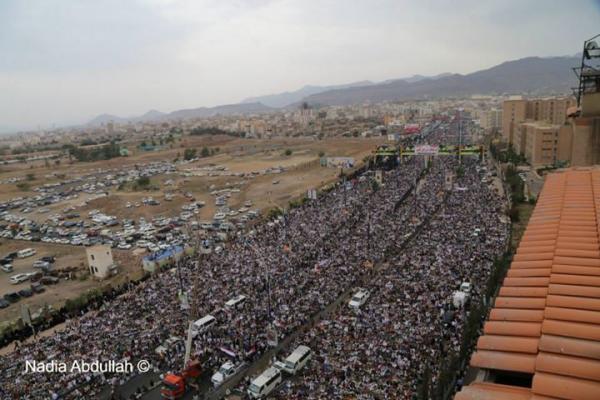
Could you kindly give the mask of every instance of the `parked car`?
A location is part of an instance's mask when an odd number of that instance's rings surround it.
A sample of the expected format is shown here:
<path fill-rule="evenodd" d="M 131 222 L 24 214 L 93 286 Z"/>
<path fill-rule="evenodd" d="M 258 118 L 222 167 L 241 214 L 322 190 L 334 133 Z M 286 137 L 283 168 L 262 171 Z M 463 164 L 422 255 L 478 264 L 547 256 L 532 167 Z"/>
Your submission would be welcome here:
<path fill-rule="evenodd" d="M 222 365 L 217 372 L 212 375 L 211 381 L 215 387 L 222 385 L 226 381 L 232 377 L 238 372 L 239 372 L 244 365 L 243 363 L 235 365 L 232 361 L 228 361 Z"/>
<path fill-rule="evenodd" d="M 122 250 L 127 250 L 131 249 L 132 245 L 125 242 L 120 242 L 117 247 Z"/>
<path fill-rule="evenodd" d="M 45 291 L 45 287 L 40 283 L 39 282 L 35 282 L 31 284 L 31 290 L 35 293 L 41 293 Z"/>
<path fill-rule="evenodd" d="M 55 284 L 59 283 L 59 278 L 54 277 L 50 276 L 45 276 L 40 279 L 40 283 L 47 285 Z"/>
<path fill-rule="evenodd" d="M 0 264 L 11 264 L 13 260 L 13 258 L 7 256 L 1 259 L 0 260 Z"/>
<path fill-rule="evenodd" d="M 46 261 L 38 260 L 33 263 L 33 267 L 36 268 L 45 269 L 49 269 L 50 267 L 50 263 Z"/>
<path fill-rule="evenodd" d="M 20 273 L 22 274 L 17 274 L 10 277 L 10 283 L 13 284 L 18 284 L 23 282 L 29 279 L 29 276 L 26 274 Z"/>
<path fill-rule="evenodd" d="M 19 290 L 17 293 L 22 297 L 29 297 L 33 296 L 33 292 L 31 289 L 25 288 L 26 289 Z"/>
<path fill-rule="evenodd" d="M 19 301 L 20 300 L 20 296 L 18 293 L 14 292 L 12 293 L 8 293 L 3 296 L 3 298 L 7 301 L 11 303 L 15 303 Z"/>
<path fill-rule="evenodd" d="M 55 261 L 55 256 L 45 256 L 40 259 L 42 261 L 44 261 L 50 263 L 54 263 Z"/>
<path fill-rule="evenodd" d="M 9 302 L 3 298 L 0 298 L 0 309 L 2 309 L 8 307 L 10 304 L 10 302 Z"/>
<path fill-rule="evenodd" d="M 40 280 L 43 276 L 43 273 L 40 271 L 33 271 L 35 272 L 24 273 L 30 278 L 28 279 L 32 282 L 36 282 Z"/>
<path fill-rule="evenodd" d="M 13 268 L 12 264 L 2 264 L 4 265 L 0 265 L 0 269 L 4 272 L 8 273 L 13 272 Z"/>

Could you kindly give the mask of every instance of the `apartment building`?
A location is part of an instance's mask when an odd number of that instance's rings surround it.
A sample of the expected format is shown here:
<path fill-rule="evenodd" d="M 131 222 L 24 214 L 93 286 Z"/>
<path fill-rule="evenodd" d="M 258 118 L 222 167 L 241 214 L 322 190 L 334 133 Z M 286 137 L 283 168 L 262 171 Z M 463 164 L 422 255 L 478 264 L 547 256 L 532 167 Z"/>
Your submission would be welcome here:
<path fill-rule="evenodd" d="M 503 110 L 497 109 L 493 109 L 489 110 L 480 110 L 476 113 L 479 120 L 480 126 L 487 131 L 490 131 L 496 129 L 501 129 L 503 121 L 502 117 L 503 113 Z"/>
<path fill-rule="evenodd" d="M 570 160 L 572 144 L 572 128 L 568 125 L 551 124 L 543 121 L 533 121 L 518 124 L 514 132 L 513 150 L 519 154 L 523 154 L 533 166 L 555 165 L 558 162 Z"/>
<path fill-rule="evenodd" d="M 502 138 L 508 143 L 513 143 L 514 129 L 515 125 L 525 120 L 527 113 L 527 100 L 519 99 L 521 100 L 508 100 L 503 103 L 502 118 Z"/>
<path fill-rule="evenodd" d="M 545 166 L 554 165 L 558 162 L 571 162 L 574 147 L 573 134 L 574 130 L 568 116 L 569 109 L 576 104 L 575 98 L 555 98 L 508 100 L 503 103 L 502 130 L 503 138 L 512 145 L 516 153 L 523 154 L 533 166 Z"/>

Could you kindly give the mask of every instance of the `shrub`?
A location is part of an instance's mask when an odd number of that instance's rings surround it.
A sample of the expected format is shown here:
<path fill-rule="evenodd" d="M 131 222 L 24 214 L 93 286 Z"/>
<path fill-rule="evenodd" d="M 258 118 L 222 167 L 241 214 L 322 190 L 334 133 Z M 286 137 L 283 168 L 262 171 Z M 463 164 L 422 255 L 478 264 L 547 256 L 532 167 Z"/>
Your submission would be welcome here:
<path fill-rule="evenodd" d="M 190 160 L 195 158 L 197 154 L 197 149 L 193 148 L 189 148 L 184 150 L 184 160 Z"/>
<path fill-rule="evenodd" d="M 149 177 L 145 176 L 142 176 L 137 179 L 136 184 L 141 187 L 146 187 L 150 184 L 150 180 Z"/>
<path fill-rule="evenodd" d="M 16 185 L 16 187 L 22 191 L 29 191 L 30 189 L 30 184 L 29 184 L 25 182 L 18 182 Z"/>

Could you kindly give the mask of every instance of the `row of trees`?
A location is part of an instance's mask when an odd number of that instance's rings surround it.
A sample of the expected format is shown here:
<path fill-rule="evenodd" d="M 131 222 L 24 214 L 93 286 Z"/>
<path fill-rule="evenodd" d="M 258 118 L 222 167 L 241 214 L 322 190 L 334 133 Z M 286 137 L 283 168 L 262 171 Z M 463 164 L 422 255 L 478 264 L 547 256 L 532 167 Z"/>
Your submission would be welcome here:
<path fill-rule="evenodd" d="M 114 142 L 110 143 L 102 146 L 86 149 L 69 144 L 62 147 L 70 154 L 70 155 L 79 161 L 87 162 L 91 161 L 106 160 L 118 157 L 121 155 L 120 150 L 120 146 Z"/>
<path fill-rule="evenodd" d="M 184 150 L 183 158 L 187 161 L 193 159 L 197 157 L 199 157 L 203 158 L 211 156 L 219 152 L 220 148 L 219 147 L 213 148 L 203 147 L 198 155 L 198 150 L 195 148 L 188 148 Z"/>
<path fill-rule="evenodd" d="M 245 133 L 241 132 L 231 132 L 223 130 L 217 127 L 196 127 L 190 130 L 190 135 L 194 136 L 213 135 L 226 135 L 238 137 L 243 137 Z"/>

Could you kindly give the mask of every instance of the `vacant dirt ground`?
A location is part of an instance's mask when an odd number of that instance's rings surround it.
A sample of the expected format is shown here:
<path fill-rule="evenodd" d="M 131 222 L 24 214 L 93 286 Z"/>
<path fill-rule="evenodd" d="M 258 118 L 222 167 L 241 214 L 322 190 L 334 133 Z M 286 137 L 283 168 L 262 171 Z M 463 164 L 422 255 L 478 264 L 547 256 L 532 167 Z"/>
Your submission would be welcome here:
<path fill-rule="evenodd" d="M 189 202 L 182 194 L 188 191 L 206 203 L 198 215 L 199 220 L 211 220 L 215 212 L 214 196 L 210 195 L 211 189 L 238 188 L 240 192 L 231 194 L 228 204 L 232 209 L 240 208 L 246 200 L 251 200 L 254 208 L 265 210 L 277 206 L 286 207 L 290 200 L 302 196 L 308 189 L 317 188 L 337 178 L 340 169 L 321 167 L 318 161 L 320 155 L 354 157 L 358 163 L 385 139 L 339 138 L 319 141 L 311 138 L 282 138 L 270 140 L 252 140 L 218 136 L 220 137 L 185 137 L 170 148 L 153 152 L 145 152 L 135 149 L 132 156 L 91 163 L 68 163 L 65 159 L 57 166 L 36 162 L 33 167 L 25 165 L 0 166 L 0 181 L 10 177 L 23 176 L 31 171 L 37 178 L 31 182 L 32 187 L 60 179 L 44 177 L 50 173 L 64 174 L 68 178 L 109 168 L 130 168 L 135 164 L 161 160 L 172 161 L 188 147 L 200 149 L 204 146 L 220 150 L 216 155 L 177 166 L 180 172 L 188 171 L 211 165 L 225 166 L 232 173 L 245 172 L 256 172 L 275 167 L 284 167 L 286 171 L 280 174 L 268 174 L 250 178 L 231 176 L 194 176 L 186 177 L 175 174 L 151 177 L 151 181 L 160 189 L 154 191 L 110 190 L 110 196 L 89 201 L 86 205 L 81 204 L 91 196 L 82 193 L 77 199 L 48 206 L 50 212 L 41 215 L 35 210 L 25 217 L 41 222 L 49 215 L 62 212 L 66 206 L 75 206 L 83 219 L 88 219 L 88 212 L 94 209 L 119 218 L 150 219 L 155 216 L 175 216 L 181 212 L 181 206 Z M 131 279 L 135 279 L 141 275 L 141 256 L 133 256 L 131 251 L 113 250 L 113 255 L 121 267 L 121 275 L 102 282 L 93 279 L 62 281 L 57 285 L 48 287 L 45 293 L 35 295 L 0 311 L 0 324 L 18 317 L 21 303 L 28 304 L 35 311 L 46 303 L 58 308 L 68 299 L 73 298 L 90 289 Z M 0 271 L 0 295 L 30 286 L 28 282 L 12 286 L 8 281 L 9 275 L 32 271 L 32 262 L 45 255 L 57 256 L 56 268 L 68 266 L 85 266 L 85 247 L 7 240 L 0 240 L 0 256 L 28 247 L 36 248 L 37 252 L 35 256 L 15 262 L 14 273 L 6 274 Z M 17 196 L 35 195 L 35 192 L 23 192 L 13 184 L 0 184 L 0 202 Z M 150 195 L 162 203 L 158 206 L 124 207 L 127 202 L 136 203 Z M 165 201 L 164 195 L 166 191 L 174 193 L 173 201 Z M 164 184 L 167 179 L 172 179 L 174 183 L 171 187 Z M 285 149 L 291 149 L 292 155 L 285 155 Z M 129 144 L 127 148 L 133 149 L 136 144 Z"/>
<path fill-rule="evenodd" d="M 140 260 L 131 256 L 130 252 L 125 252 L 118 250 L 113 250 L 113 256 L 120 266 L 120 275 L 101 282 L 95 280 L 89 277 L 85 280 L 67 280 L 63 279 L 56 285 L 47 285 L 45 293 L 37 294 L 29 298 L 25 298 L 5 309 L 0 310 L 0 322 L 11 320 L 20 316 L 20 304 L 28 304 L 33 312 L 46 304 L 58 308 L 68 299 L 74 298 L 87 290 L 103 285 L 124 281 L 129 278 L 134 279 L 141 275 Z M 29 281 L 14 285 L 9 282 L 10 276 L 20 273 L 32 272 L 36 270 L 31 264 L 44 256 L 54 255 L 56 259 L 53 269 L 61 269 L 67 267 L 77 267 L 86 268 L 87 264 L 84 246 L 63 245 L 2 239 L 0 243 L 0 249 L 2 256 L 28 247 L 36 250 L 36 255 L 22 259 L 16 259 L 13 264 L 14 271 L 10 273 L 0 272 L 0 295 L 31 287 Z"/>

